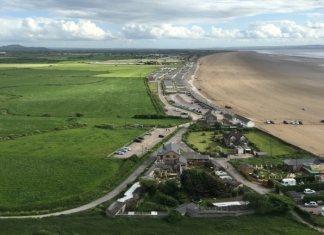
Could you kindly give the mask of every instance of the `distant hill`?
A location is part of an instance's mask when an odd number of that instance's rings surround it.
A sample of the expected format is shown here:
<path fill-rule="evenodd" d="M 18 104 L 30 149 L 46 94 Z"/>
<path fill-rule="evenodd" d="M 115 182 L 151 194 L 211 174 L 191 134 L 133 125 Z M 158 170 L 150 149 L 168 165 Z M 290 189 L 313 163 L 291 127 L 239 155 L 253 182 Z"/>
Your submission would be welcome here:
<path fill-rule="evenodd" d="M 18 51 L 25 52 L 35 52 L 46 51 L 50 51 L 52 50 L 44 47 L 28 47 L 22 46 L 18 44 L 14 44 L 12 45 L 2 46 L 0 47 L 0 51 L 7 52 L 20 52 Z"/>

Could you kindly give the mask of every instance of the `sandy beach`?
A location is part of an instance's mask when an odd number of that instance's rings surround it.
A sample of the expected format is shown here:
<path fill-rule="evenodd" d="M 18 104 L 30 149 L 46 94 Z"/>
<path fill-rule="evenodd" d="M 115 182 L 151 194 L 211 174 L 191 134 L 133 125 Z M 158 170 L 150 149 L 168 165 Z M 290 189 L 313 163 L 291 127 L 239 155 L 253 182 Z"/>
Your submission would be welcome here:
<path fill-rule="evenodd" d="M 261 54 L 254 52 L 230 52 L 211 55 L 199 59 L 199 68 L 195 76 L 194 83 L 195 87 L 206 97 L 222 108 L 229 104 L 232 108 L 231 112 L 242 115 L 255 121 L 257 126 L 280 138 L 315 154 L 324 157 L 324 125 L 320 121 L 324 119 L 324 66 L 319 66 L 315 63 L 308 63 L 307 60 L 296 59 L 275 55 Z M 290 121 L 297 120 L 301 120 L 305 125 L 285 125 L 281 122 L 285 120 Z M 273 120 L 275 124 L 265 124 L 266 119 Z"/>

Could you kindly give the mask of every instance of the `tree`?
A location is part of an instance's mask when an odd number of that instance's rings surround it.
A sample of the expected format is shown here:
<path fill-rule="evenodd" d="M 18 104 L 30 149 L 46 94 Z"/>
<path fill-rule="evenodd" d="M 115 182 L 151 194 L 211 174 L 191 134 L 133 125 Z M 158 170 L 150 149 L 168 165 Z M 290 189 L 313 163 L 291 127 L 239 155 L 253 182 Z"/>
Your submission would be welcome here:
<path fill-rule="evenodd" d="M 293 209 L 295 206 L 294 202 L 289 198 L 285 196 L 271 193 L 272 194 L 267 194 L 268 201 L 271 207 L 271 210 L 274 212 L 285 213 Z"/>
<path fill-rule="evenodd" d="M 155 180 L 142 180 L 144 179 L 140 180 L 140 184 L 142 188 L 145 193 L 149 193 L 151 196 L 155 194 L 157 190 L 158 184 Z"/>
<path fill-rule="evenodd" d="M 218 122 L 215 122 L 214 126 L 216 130 L 220 130 L 222 126 L 222 123 Z"/>
<path fill-rule="evenodd" d="M 251 192 L 251 193 L 244 194 L 243 198 L 245 201 L 249 201 L 250 204 L 248 205 L 253 209 L 255 209 L 258 214 L 264 214 L 270 211 L 271 210 L 270 205 L 268 201 L 266 196 L 256 193 Z"/>

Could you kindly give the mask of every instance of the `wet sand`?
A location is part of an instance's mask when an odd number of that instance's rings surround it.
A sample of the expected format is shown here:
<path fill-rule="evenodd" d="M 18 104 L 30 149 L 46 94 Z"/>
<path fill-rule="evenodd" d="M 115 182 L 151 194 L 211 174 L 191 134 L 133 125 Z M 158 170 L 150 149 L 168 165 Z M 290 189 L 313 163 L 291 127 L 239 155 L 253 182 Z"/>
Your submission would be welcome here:
<path fill-rule="evenodd" d="M 257 126 L 280 138 L 315 154 L 324 157 L 324 125 L 319 122 L 324 119 L 324 67 L 318 66 L 315 62 L 309 63 L 307 59 L 296 58 L 273 55 L 261 54 L 254 52 L 232 52 L 211 55 L 199 59 L 199 68 L 195 76 L 194 83 L 195 87 L 207 98 L 219 106 L 231 105 L 233 113 L 240 114 L 255 121 Z M 286 125 L 282 124 L 283 120 L 291 121 L 295 120 L 299 120 L 303 121 L 304 125 Z M 275 125 L 265 124 L 266 119 L 274 121 Z M 302 110 L 305 106 L 306 110 Z"/>

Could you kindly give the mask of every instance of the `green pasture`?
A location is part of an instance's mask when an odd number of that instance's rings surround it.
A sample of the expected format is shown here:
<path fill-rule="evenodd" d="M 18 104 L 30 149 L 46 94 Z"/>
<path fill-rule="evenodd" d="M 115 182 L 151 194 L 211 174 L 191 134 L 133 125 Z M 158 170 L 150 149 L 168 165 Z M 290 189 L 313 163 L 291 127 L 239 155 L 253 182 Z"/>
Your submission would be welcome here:
<path fill-rule="evenodd" d="M 167 223 L 164 219 L 158 218 L 114 218 L 108 219 L 96 212 L 88 212 L 74 215 L 36 219 L 9 219 L 1 221 L 1 226 L 0 235 L 27 235 L 40 234 L 57 235 L 61 234 L 96 235 L 112 234 L 119 235 L 146 235 L 161 234 L 176 235 L 180 234 L 197 235 L 206 235 L 219 234 L 226 235 L 257 234 L 271 235 L 275 234 L 288 235 L 313 235 L 321 233 L 298 221 L 291 215 L 251 215 L 232 217 L 204 218 L 187 218 L 175 223 Z"/>
<path fill-rule="evenodd" d="M 79 195 L 86 192 L 94 191 L 108 179 L 114 176 L 118 171 L 123 161 L 115 159 L 107 158 L 106 156 L 139 135 L 143 134 L 143 130 L 106 130 L 95 128 L 87 127 L 86 128 L 58 131 L 19 138 L 12 140 L 0 142 L 1 155 L 0 153 L 0 173 L 1 177 L 0 192 L 0 208 L 4 206 L 9 207 L 23 207 L 32 204 L 43 204 L 45 208 L 47 203 Z M 103 192 L 98 192 L 92 196 L 93 199 L 102 196 Z"/>
<path fill-rule="evenodd" d="M 292 154 L 297 152 L 297 149 L 285 143 L 280 140 L 260 131 L 256 130 L 253 130 L 246 134 L 244 134 L 249 140 L 250 141 L 256 144 L 259 148 L 261 152 L 267 152 L 268 156 L 275 156 L 287 154 Z"/>

